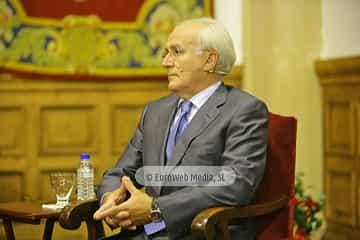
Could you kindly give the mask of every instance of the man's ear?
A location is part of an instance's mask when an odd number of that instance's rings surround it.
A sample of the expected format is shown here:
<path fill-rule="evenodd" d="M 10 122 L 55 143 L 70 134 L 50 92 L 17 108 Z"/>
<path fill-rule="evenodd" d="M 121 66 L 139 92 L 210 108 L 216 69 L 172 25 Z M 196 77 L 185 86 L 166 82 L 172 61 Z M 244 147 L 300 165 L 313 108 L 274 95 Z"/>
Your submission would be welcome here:
<path fill-rule="evenodd" d="M 214 50 L 210 50 L 206 61 L 203 67 L 203 70 L 206 72 L 213 72 L 215 69 L 218 59 L 218 53 Z"/>

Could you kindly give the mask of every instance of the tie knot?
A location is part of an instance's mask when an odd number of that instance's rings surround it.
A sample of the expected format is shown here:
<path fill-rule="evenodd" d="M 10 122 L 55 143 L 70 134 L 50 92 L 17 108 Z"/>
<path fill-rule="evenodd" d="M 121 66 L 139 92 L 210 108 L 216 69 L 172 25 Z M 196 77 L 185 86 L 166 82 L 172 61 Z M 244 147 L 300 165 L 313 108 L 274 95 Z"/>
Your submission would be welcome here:
<path fill-rule="evenodd" d="M 192 105 L 192 102 L 187 100 L 183 100 L 185 101 L 181 102 L 179 107 L 180 107 L 182 113 L 189 113 L 191 109 Z"/>

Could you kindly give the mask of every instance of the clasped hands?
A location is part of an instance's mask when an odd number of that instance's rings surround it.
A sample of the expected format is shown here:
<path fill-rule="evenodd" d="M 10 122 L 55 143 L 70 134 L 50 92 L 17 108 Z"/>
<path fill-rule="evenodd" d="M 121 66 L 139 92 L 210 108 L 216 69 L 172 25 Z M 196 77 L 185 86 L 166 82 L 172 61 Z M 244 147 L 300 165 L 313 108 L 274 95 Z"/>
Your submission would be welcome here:
<path fill-rule="evenodd" d="M 125 175 L 122 179 L 121 186 L 117 189 L 111 192 L 104 196 L 102 204 L 100 208 L 95 212 L 93 216 L 95 220 L 105 220 L 110 226 L 115 227 L 122 227 L 131 230 L 136 230 L 136 226 L 143 225 L 147 223 L 151 222 L 150 215 L 151 205 L 152 201 L 152 197 L 143 192 L 135 187 L 130 178 Z M 127 192 L 131 195 L 126 201 Z"/>

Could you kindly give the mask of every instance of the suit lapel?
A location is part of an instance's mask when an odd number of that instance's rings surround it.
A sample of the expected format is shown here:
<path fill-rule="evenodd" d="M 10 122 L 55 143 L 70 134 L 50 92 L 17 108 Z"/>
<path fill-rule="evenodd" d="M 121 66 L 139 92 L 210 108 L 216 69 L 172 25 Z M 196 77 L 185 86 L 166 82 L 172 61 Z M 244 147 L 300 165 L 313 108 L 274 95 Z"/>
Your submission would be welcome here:
<path fill-rule="evenodd" d="M 157 130 L 155 131 L 159 133 L 159 137 L 157 139 L 159 141 L 159 146 L 161 146 L 160 153 L 160 166 L 164 166 L 165 162 L 165 150 L 167 141 L 167 137 L 169 133 L 172 122 L 173 119 L 176 112 L 177 105 L 179 98 L 174 94 L 173 96 L 168 103 L 163 109 L 164 114 L 159 114 L 159 121 L 156 125 Z"/>
<path fill-rule="evenodd" d="M 208 100 L 199 110 L 189 124 L 182 135 L 177 143 L 175 148 L 171 159 L 167 165 L 175 165 L 173 166 L 179 165 L 179 163 L 189 146 L 193 139 L 200 135 L 207 127 L 218 115 L 220 111 L 219 107 L 225 103 L 227 95 L 227 88 L 222 84 Z"/>
<path fill-rule="evenodd" d="M 177 103 L 179 99 L 174 93 L 167 103 L 162 106 L 161 107 L 161 112 L 159 115 L 158 121 L 154 127 L 156 130 L 157 136 L 155 140 L 154 146 L 161 146 L 160 149 L 158 161 L 156 164 L 160 166 L 164 166 L 165 162 L 165 150 L 166 146 L 167 138 L 171 124 L 175 114 L 176 108 Z M 158 195 L 160 195 L 161 190 L 161 186 L 153 186 L 153 188 L 157 194 Z"/>

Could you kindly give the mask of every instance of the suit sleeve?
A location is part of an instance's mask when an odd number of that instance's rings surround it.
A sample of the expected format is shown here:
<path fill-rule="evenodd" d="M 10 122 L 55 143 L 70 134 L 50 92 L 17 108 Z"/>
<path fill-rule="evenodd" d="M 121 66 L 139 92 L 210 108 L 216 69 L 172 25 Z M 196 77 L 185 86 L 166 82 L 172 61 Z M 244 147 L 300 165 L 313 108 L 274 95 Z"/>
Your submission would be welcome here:
<path fill-rule="evenodd" d="M 225 147 L 222 157 L 223 165 L 229 167 L 234 171 L 236 176 L 233 184 L 225 186 L 210 186 L 186 187 L 180 190 L 158 198 L 159 206 L 166 224 L 170 239 L 178 239 L 185 235 L 189 234 L 192 220 L 200 211 L 210 207 L 225 205 L 231 206 L 248 204 L 252 199 L 264 172 L 266 157 L 267 136 L 268 114 L 266 106 L 262 102 L 256 101 L 250 106 L 251 111 L 246 112 L 242 111 L 236 112 L 229 123 L 226 133 L 225 140 Z"/>
<path fill-rule="evenodd" d="M 140 121 L 136 130 L 133 136 L 122 155 L 119 159 L 114 167 L 105 171 L 105 172 L 101 181 L 98 188 L 98 198 L 102 200 L 102 196 L 106 193 L 112 191 L 121 186 L 121 180 L 122 176 L 129 176 L 133 181 L 137 188 L 142 187 L 137 184 L 135 180 L 135 173 L 138 168 L 142 167 L 143 161 L 143 125 L 147 109 L 146 106 L 141 117 Z"/>

